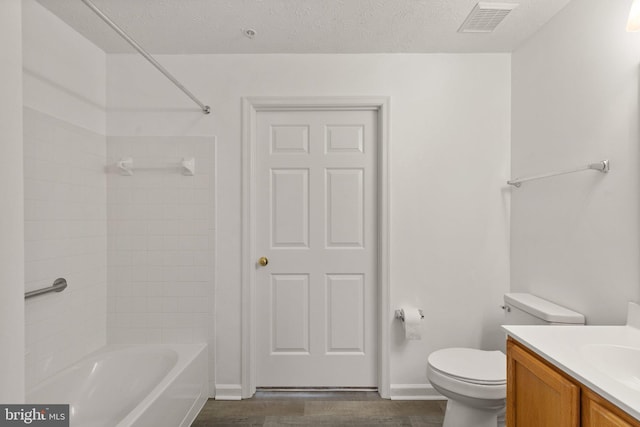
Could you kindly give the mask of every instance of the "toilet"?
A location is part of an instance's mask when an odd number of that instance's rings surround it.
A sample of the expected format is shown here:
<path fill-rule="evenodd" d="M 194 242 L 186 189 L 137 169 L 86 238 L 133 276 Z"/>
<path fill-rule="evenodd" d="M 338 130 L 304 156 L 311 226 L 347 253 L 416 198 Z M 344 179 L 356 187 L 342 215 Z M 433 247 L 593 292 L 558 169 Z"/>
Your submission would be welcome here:
<path fill-rule="evenodd" d="M 501 350 L 490 351 L 468 348 L 447 348 L 431 353 L 428 358 L 427 369 L 427 377 L 434 389 L 448 399 L 443 427 L 503 427 L 506 402 L 506 356 Z M 581 325 L 586 322 L 583 315 L 533 295 L 524 293 L 509 293 L 504 295 L 505 324 L 558 325 Z"/>

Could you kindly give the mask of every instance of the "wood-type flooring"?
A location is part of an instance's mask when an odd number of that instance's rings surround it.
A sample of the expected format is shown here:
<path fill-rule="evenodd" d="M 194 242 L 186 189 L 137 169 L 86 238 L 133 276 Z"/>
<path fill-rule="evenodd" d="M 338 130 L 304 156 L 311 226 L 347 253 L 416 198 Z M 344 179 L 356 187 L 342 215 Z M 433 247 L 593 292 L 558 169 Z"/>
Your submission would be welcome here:
<path fill-rule="evenodd" d="M 258 391 L 252 399 L 237 401 L 221 401 L 209 399 L 191 427 L 212 427 L 235 426 L 250 427 L 301 426 L 346 427 L 351 426 L 392 427 L 442 427 L 446 401 L 393 401 L 380 398 L 376 392 L 362 392 L 340 391 L 332 392 L 318 391 L 308 392 Z"/>

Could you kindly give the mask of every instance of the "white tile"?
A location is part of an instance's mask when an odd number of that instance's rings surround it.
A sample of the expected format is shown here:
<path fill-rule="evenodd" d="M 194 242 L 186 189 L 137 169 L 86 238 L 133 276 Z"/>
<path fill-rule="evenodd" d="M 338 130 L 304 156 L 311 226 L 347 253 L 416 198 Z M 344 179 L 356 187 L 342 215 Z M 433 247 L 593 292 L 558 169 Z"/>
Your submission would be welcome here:
<path fill-rule="evenodd" d="M 147 238 L 147 247 L 149 251 L 160 251 L 165 249 L 168 243 L 166 238 L 162 235 L 149 235 Z"/>
<path fill-rule="evenodd" d="M 147 312 L 152 313 L 160 313 L 164 311 L 163 308 L 163 303 L 165 298 L 161 297 L 148 297 L 147 300 Z"/>
<path fill-rule="evenodd" d="M 195 236 L 180 236 L 179 241 L 179 249 L 185 251 L 201 251 L 209 249 L 209 241 L 208 236 L 197 235 Z"/>
<path fill-rule="evenodd" d="M 214 260 L 214 255 L 212 251 L 192 251 L 194 265 L 203 266 L 207 266 L 212 267 Z M 212 274 L 209 279 L 213 278 Z"/>
<path fill-rule="evenodd" d="M 161 284 L 157 283 L 148 283 L 146 284 L 147 288 L 147 295 L 150 297 L 163 296 L 163 288 Z"/>
<path fill-rule="evenodd" d="M 167 281 L 167 280 L 164 274 L 164 267 L 161 265 L 157 266 L 153 265 L 149 265 L 147 269 L 148 273 L 148 282 L 162 283 Z"/>
<path fill-rule="evenodd" d="M 163 248 L 167 250 L 182 250 L 180 243 L 181 241 L 181 237 L 179 236 L 163 236 Z"/>
<path fill-rule="evenodd" d="M 164 297 L 162 300 L 162 312 L 165 313 L 175 313 L 179 311 L 179 298 L 173 297 Z"/>
<path fill-rule="evenodd" d="M 110 322 L 109 339 L 126 342 L 136 339 L 140 341 L 191 342 L 195 339 L 202 340 L 208 335 L 207 319 L 211 319 L 210 296 L 212 292 L 214 259 L 212 250 L 213 198 L 212 174 L 214 138 L 198 137 L 108 137 L 107 153 L 112 162 L 128 153 L 139 164 L 163 164 L 176 163 L 184 155 L 203 156 L 201 166 L 206 173 L 204 177 L 184 177 L 175 170 L 140 172 L 130 179 L 119 179 L 115 176 L 108 176 L 109 259 L 121 264 L 117 269 L 110 264 L 108 277 L 115 294 L 122 295 L 109 304 L 126 312 L 112 312 L 111 316 L 140 315 L 146 322 L 138 321 L 135 326 L 145 325 L 147 332 L 127 332 L 116 327 L 118 323 Z M 137 294 L 145 298 L 144 305 L 137 299 Z"/>
<path fill-rule="evenodd" d="M 147 295 L 147 287 L 145 283 L 132 283 L 130 287 L 131 291 L 131 296 L 136 297 L 146 297 Z"/>
<path fill-rule="evenodd" d="M 145 265 L 135 265 L 132 269 L 132 275 L 131 277 L 132 281 L 137 282 L 147 282 L 149 279 L 149 267 Z"/>
<path fill-rule="evenodd" d="M 197 313 L 205 313 L 209 312 L 210 308 L 209 302 L 207 298 L 195 297 L 180 297 L 178 303 L 178 312 Z"/>
<path fill-rule="evenodd" d="M 158 250 L 154 251 L 150 251 L 146 253 L 146 263 L 151 266 L 161 266 L 165 264 L 166 256 L 166 252 Z"/>
<path fill-rule="evenodd" d="M 162 328 L 162 343 L 193 343 L 193 332 L 192 328 Z"/>
<path fill-rule="evenodd" d="M 174 266 L 168 266 L 166 265 L 162 267 L 162 274 L 164 280 L 170 283 L 176 283 L 184 280 L 185 275 L 184 272 L 180 271 L 180 267 Z"/>

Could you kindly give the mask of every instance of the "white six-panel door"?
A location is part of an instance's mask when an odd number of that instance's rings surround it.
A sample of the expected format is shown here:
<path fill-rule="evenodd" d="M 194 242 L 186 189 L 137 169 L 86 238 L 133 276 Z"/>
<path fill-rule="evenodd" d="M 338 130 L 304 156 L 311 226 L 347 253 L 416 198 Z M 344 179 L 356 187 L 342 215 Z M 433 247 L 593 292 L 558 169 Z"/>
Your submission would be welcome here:
<path fill-rule="evenodd" d="M 264 387 L 375 387 L 377 383 L 377 267 L 376 169 L 377 111 L 260 111 L 256 118 L 256 254 L 269 260 L 264 267 L 256 259 L 256 386 Z"/>

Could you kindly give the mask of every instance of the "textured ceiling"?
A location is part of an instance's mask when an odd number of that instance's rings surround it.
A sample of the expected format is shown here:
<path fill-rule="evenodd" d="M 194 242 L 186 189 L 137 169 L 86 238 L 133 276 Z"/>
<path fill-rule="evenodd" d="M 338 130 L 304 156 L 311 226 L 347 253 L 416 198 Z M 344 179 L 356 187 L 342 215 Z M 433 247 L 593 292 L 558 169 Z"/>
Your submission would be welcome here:
<path fill-rule="evenodd" d="M 520 5 L 490 34 L 457 33 L 457 29 L 477 2 L 473 0 L 92 0 L 97 6 L 151 53 L 166 54 L 249 53 L 419 53 L 442 52 L 510 52 L 535 32 L 571 0 L 505 0 Z M 79 0 L 37 0 L 42 4 L 108 53 L 133 52 L 131 48 Z M 252 39 L 246 37 L 242 31 L 249 28 L 256 29 L 257 35 Z"/>

